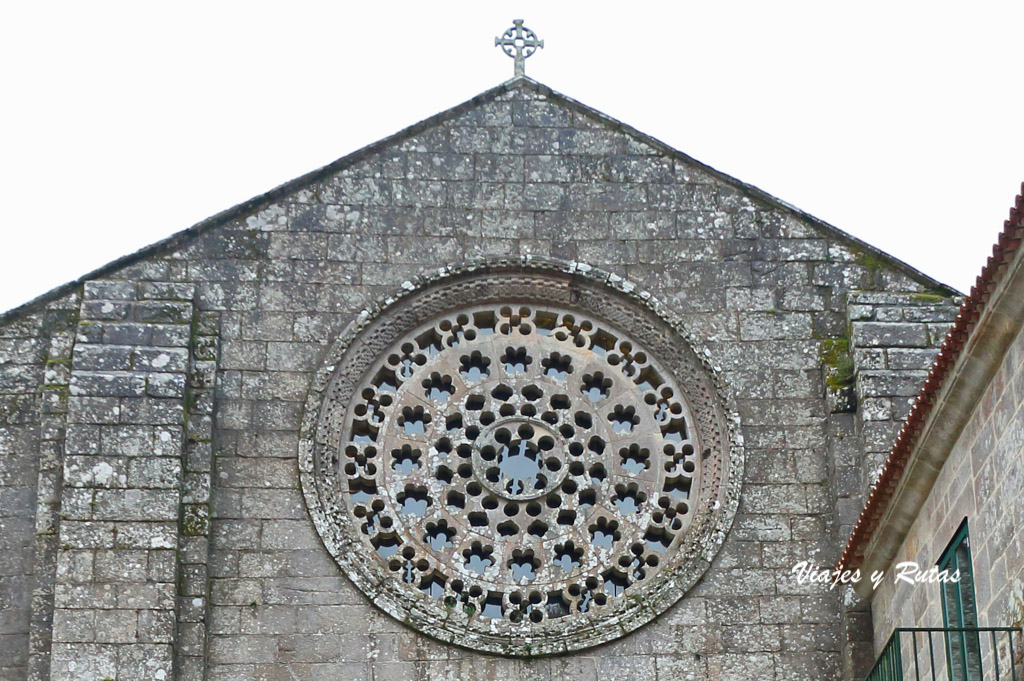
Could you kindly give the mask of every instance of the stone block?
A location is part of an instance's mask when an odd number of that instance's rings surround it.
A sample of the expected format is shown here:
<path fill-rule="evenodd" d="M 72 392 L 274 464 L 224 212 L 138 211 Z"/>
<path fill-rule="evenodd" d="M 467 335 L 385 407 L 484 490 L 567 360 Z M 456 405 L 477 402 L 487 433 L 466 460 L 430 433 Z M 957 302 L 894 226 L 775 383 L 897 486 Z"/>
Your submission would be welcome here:
<path fill-rule="evenodd" d="M 63 608 L 72 609 L 111 609 L 117 606 L 117 593 L 112 584 L 62 584 L 58 583 L 55 587 L 54 600 L 54 608 L 59 609 Z"/>
<path fill-rule="evenodd" d="M 173 651 L 171 645 L 154 643 L 138 643 L 118 649 L 117 681 L 169 681 L 171 677 L 173 661 Z"/>
<path fill-rule="evenodd" d="M 722 642 L 723 650 L 728 653 L 747 652 L 774 652 L 782 649 L 782 641 L 781 628 L 776 626 L 755 624 L 753 625 L 745 625 L 727 626 L 722 628 Z"/>
<path fill-rule="evenodd" d="M 790 527 L 788 519 L 783 516 L 772 516 L 737 514 L 733 526 L 732 533 L 736 535 L 736 540 L 747 541 L 784 541 L 790 539 Z"/>
<path fill-rule="evenodd" d="M 368 178 L 349 178 L 338 176 L 322 186 L 320 196 L 322 201 L 329 204 L 370 205 L 387 205 L 391 204 L 392 187 L 390 182 L 384 180 Z"/>
<path fill-rule="evenodd" d="M 875 309 L 875 321 L 884 322 L 900 322 L 904 320 L 903 309 L 899 307 L 879 307 Z"/>
<path fill-rule="evenodd" d="M 128 318 L 131 307 L 129 303 L 121 301 L 101 301 L 96 300 L 83 302 L 81 310 L 81 321 L 99 321 L 110 320 L 115 321 L 124 320 Z"/>
<path fill-rule="evenodd" d="M 145 375 L 139 373 L 115 371 L 107 371 L 95 372 L 83 370 L 74 372 L 70 377 L 69 388 L 71 396 L 126 397 L 145 395 L 146 383 Z"/>
<path fill-rule="evenodd" d="M 234 636 L 213 636 L 210 641 L 210 654 L 222 664 L 241 663 L 269 663 L 275 661 L 277 646 L 276 638 L 269 636 L 246 636 L 236 635 Z"/>
<path fill-rule="evenodd" d="M 179 628 L 177 633 L 176 646 L 176 651 L 180 655 L 200 656 L 204 654 L 205 640 L 205 626 L 200 622 L 183 622 Z"/>
<path fill-rule="evenodd" d="M 269 255 L 274 258 L 279 258 L 307 260 L 318 260 L 323 259 L 327 251 L 327 234 L 313 232 L 297 233 L 277 232 L 270 235 L 269 250 Z"/>
<path fill-rule="evenodd" d="M 629 657 L 599 657 L 595 660 L 598 674 L 597 678 L 622 678 L 651 679 L 656 678 L 655 656 L 631 656 Z"/>
<path fill-rule="evenodd" d="M 96 641 L 95 610 L 84 610 L 57 609 L 53 615 L 53 641 L 58 642 L 92 642 Z"/>
<path fill-rule="evenodd" d="M 861 322 L 853 325 L 853 344 L 859 347 L 927 347 L 929 343 L 927 328 L 924 324 L 908 323 Z"/>
<path fill-rule="evenodd" d="M 184 396 L 186 387 L 186 379 L 184 374 L 166 373 L 153 373 L 145 375 L 145 394 L 152 397 L 181 398 Z"/>
<path fill-rule="evenodd" d="M 267 346 L 267 361 L 266 368 L 271 371 L 301 371 L 310 372 L 316 369 L 320 361 L 321 350 L 320 346 L 298 343 L 269 342 Z"/>
<path fill-rule="evenodd" d="M 308 312 L 316 310 L 320 294 L 319 286 L 313 285 L 298 286 L 292 283 L 272 282 L 261 286 L 256 304 L 258 308 L 270 311 L 291 312 Z"/>
<path fill-rule="evenodd" d="M 241 609 L 240 632 L 244 634 L 296 634 L 297 622 L 297 608 L 290 606 L 258 606 Z"/>
<path fill-rule="evenodd" d="M 194 295 L 195 289 L 194 284 L 182 283 L 158 282 L 145 282 L 140 285 L 141 299 L 146 300 L 185 301 L 191 301 Z"/>
<path fill-rule="evenodd" d="M 764 313 L 740 313 L 740 340 L 769 340 L 802 339 L 811 336 L 812 323 L 810 315 L 804 313 L 786 312 L 768 312 Z"/>
<path fill-rule="evenodd" d="M 146 323 L 169 324 L 190 324 L 193 308 L 192 303 L 168 301 L 145 301 L 137 303 L 134 307 L 134 319 L 139 322 Z"/>
<path fill-rule="evenodd" d="M 913 397 L 918 394 L 926 374 L 924 371 L 914 372 L 903 372 L 873 371 L 861 371 L 857 378 L 857 391 L 863 397 L 889 396 L 900 397 Z"/>
<path fill-rule="evenodd" d="M 958 309 L 958 303 L 951 298 L 948 304 L 937 306 L 908 306 L 903 309 L 904 318 L 908 321 L 923 322 L 939 322 L 951 325 L 955 321 Z"/>
<path fill-rule="evenodd" d="M 863 423 L 862 436 L 865 448 L 869 451 L 886 451 L 890 450 L 902 424 L 898 422 L 886 421 L 873 421 Z"/>
<path fill-rule="evenodd" d="M 80 549 L 109 548 L 114 546 L 114 524 L 109 522 L 102 522 L 67 520 L 60 523 L 60 540 L 62 545 L 69 549 Z"/>
<path fill-rule="evenodd" d="M 93 578 L 93 570 L 94 550 L 62 550 L 57 553 L 57 579 L 67 584 L 92 582 Z"/>
<path fill-rule="evenodd" d="M 854 363 L 859 371 L 878 370 L 883 370 L 887 369 L 886 354 L 886 349 L 880 348 L 869 348 L 867 349 L 856 347 L 853 350 Z"/>
<path fill-rule="evenodd" d="M 130 583 L 121 585 L 117 591 L 117 607 L 131 610 L 146 609 L 173 610 L 175 603 L 175 586 L 174 582 L 166 583 L 150 583 Z"/>
<path fill-rule="evenodd" d="M 174 372 L 183 373 L 188 370 L 189 352 L 183 348 L 136 348 L 133 355 L 133 367 L 136 371 L 147 372 Z"/>
<path fill-rule="evenodd" d="M 76 370 L 88 372 L 105 371 L 132 371 L 132 350 L 131 346 L 109 345 L 96 345 L 78 344 L 75 349 L 73 359 L 73 365 Z"/>
<path fill-rule="evenodd" d="M 94 612 L 95 618 L 95 633 L 96 641 L 100 643 L 135 643 L 137 636 L 137 624 L 138 616 L 135 610 L 116 610 L 98 610 Z"/>
<path fill-rule="evenodd" d="M 304 550 L 315 549 L 320 545 L 320 541 L 310 523 L 304 520 L 264 520 L 261 538 L 261 548 L 275 550 Z"/>
<path fill-rule="evenodd" d="M 120 457 L 106 457 L 67 455 L 64 462 L 64 483 L 66 487 L 85 487 L 122 488 L 127 486 L 128 478 L 128 460 Z M 92 498 L 82 501 L 66 494 L 64 498 L 64 504 L 69 510 L 77 508 L 79 503 L 92 504 Z M 64 490 L 68 492 L 84 492 L 84 490 Z"/>
<path fill-rule="evenodd" d="M 184 406 L 180 400 L 172 398 L 139 397 L 141 398 L 124 398 L 120 399 L 119 423 L 140 425 L 144 424 L 155 425 L 181 426 L 184 420 Z"/>
<path fill-rule="evenodd" d="M 117 678 L 117 655 L 118 647 L 113 645 L 70 643 L 54 643 L 51 654 L 51 681 L 104 681 Z"/>
<path fill-rule="evenodd" d="M 115 397 L 91 397 L 73 396 L 69 399 L 68 419 L 70 423 L 105 424 L 115 424 L 119 422 L 121 412 L 119 399 Z"/>
<path fill-rule="evenodd" d="M 744 512 L 754 514 L 798 514 L 807 512 L 807 502 L 806 493 L 802 485 L 746 485 L 741 502 L 741 507 Z"/>
<path fill-rule="evenodd" d="M 889 369 L 898 371 L 911 370 L 926 370 L 930 368 L 934 361 L 938 353 L 938 348 L 910 349 L 893 348 L 886 350 L 887 360 Z"/>
<path fill-rule="evenodd" d="M 867 398 L 860 401 L 861 418 L 866 421 L 886 421 L 892 418 L 892 402 L 890 398 L 884 397 L 878 397 L 874 398 Z"/>
<path fill-rule="evenodd" d="M 308 511 L 300 490 L 276 489 L 264 489 L 248 488 L 242 490 L 239 509 L 242 517 L 249 518 L 281 519 L 302 520 L 308 517 Z"/>
<path fill-rule="evenodd" d="M 135 300 L 136 296 L 137 284 L 133 281 L 109 280 L 91 280 L 84 283 L 83 290 L 83 300 Z"/>
<path fill-rule="evenodd" d="M 178 516 L 178 505 L 179 497 L 176 490 L 146 490 L 140 489 L 110 490 L 102 489 L 95 492 L 94 517 L 99 520 L 134 521 L 176 521 Z"/>
<path fill-rule="evenodd" d="M 146 576 L 147 580 L 155 582 L 170 582 L 176 580 L 177 560 L 177 556 L 174 550 L 149 550 L 147 553 L 147 571 Z M 184 547 L 182 550 L 182 558 L 183 562 L 187 557 Z"/>
<path fill-rule="evenodd" d="M 130 487 L 138 489 L 152 488 L 161 489 L 177 489 L 181 486 L 182 473 L 180 459 L 166 457 L 140 457 L 131 459 L 128 463 L 128 482 Z"/>
<path fill-rule="evenodd" d="M 174 611 L 160 610 L 141 610 L 138 614 L 138 620 L 137 629 L 139 642 L 146 643 L 164 643 L 169 644 L 174 642 Z"/>
<path fill-rule="evenodd" d="M 209 633 L 216 635 L 235 634 L 240 633 L 240 615 L 242 608 L 236 607 L 223 606 L 211 609 L 210 614 Z"/>
<path fill-rule="evenodd" d="M 266 459 L 217 457 L 215 474 L 219 485 L 225 487 L 286 488 L 295 488 L 297 481 L 297 473 L 293 462 L 286 459 Z"/>

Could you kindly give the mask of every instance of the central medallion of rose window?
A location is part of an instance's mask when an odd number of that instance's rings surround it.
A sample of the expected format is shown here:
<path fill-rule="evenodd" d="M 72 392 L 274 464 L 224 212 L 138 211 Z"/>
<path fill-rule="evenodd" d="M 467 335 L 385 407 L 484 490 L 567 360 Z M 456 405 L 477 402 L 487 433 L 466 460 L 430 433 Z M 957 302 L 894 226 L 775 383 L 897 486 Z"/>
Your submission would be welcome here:
<path fill-rule="evenodd" d="M 723 445 L 728 442 L 707 376 L 700 373 L 678 380 L 676 370 L 700 367 L 678 337 L 651 336 L 658 348 L 649 347 L 641 336 L 658 332 L 639 315 L 636 334 L 596 314 L 559 304 L 555 295 L 550 302 L 525 299 L 465 306 L 435 315 L 394 337 L 351 383 L 344 411 L 330 408 L 318 498 L 329 497 L 325 515 L 337 532 L 320 527 L 322 536 L 358 586 L 386 610 L 434 636 L 476 648 L 515 654 L 566 651 L 614 638 L 648 620 L 677 599 L 692 578 L 679 566 L 700 549 L 690 525 L 710 525 L 716 480 L 700 484 L 711 453 L 711 478 L 720 478 Z M 658 352 L 667 352 L 674 366 L 665 365 Z"/>
<path fill-rule="evenodd" d="M 481 444 L 474 452 L 474 475 L 491 492 L 503 498 L 514 501 L 531 500 L 557 490 L 567 472 L 564 459 L 565 446 L 555 446 L 562 439 L 560 434 L 552 430 L 548 424 L 538 419 L 512 417 L 500 420 L 489 428 L 480 438 Z"/>

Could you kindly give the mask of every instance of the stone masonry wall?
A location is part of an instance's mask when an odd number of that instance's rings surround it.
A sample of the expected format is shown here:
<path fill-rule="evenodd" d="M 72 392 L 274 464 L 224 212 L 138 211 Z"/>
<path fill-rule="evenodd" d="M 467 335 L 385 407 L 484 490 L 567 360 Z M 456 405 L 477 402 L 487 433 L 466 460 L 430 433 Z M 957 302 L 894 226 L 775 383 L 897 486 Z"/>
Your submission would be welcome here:
<path fill-rule="evenodd" d="M 525 80 L 266 200 L 86 285 L 71 362 L 57 572 L 52 679 L 206 678 L 222 681 L 294 679 L 661 679 L 840 679 L 844 647 L 839 593 L 794 582 L 789 568 L 800 559 L 830 565 L 846 537 L 836 493 L 853 494 L 858 486 L 836 481 L 837 468 L 855 468 L 860 449 L 833 445 L 843 428 L 872 420 L 835 407 L 821 369 L 827 341 L 848 338 L 847 293 L 858 290 L 907 293 L 892 304 L 906 315 L 929 309 L 928 281 L 865 255 L 862 247 L 825 226 L 752 192 Z M 591 263 L 631 280 L 674 309 L 707 347 L 736 399 L 748 456 L 742 499 L 731 533 L 703 580 L 660 619 L 620 640 L 573 655 L 535 660 L 504 659 L 434 643 L 376 609 L 347 580 L 319 541 L 299 489 L 296 454 L 303 403 L 326 349 L 360 310 L 385 298 L 416 273 L 467 260 L 533 254 Z M 37 410 L 0 430 L 5 476 L 3 513 L 39 514 L 30 483 L 40 439 Z M 27 632 L 25 600 L 4 623 L 4 644 L 23 651 Z M 41 370 L 17 370 L 27 395 L 13 401 L 39 403 Z M 38 335 L 20 322 L 0 328 L 14 344 Z M 3 584 L 23 600 L 26 569 L 16 568 Z M 854 348 L 884 349 L 884 336 L 874 342 L 855 326 Z M 863 377 L 873 370 L 867 355 L 853 352 L 854 367 Z M 24 520 L 3 520 L 22 528 L 2 539 L 32 540 Z M 19 661 L 7 677 L 27 679 Z M 863 393 L 864 400 L 902 393 Z M 28 339 L 24 356 L 40 352 Z M 855 437 L 876 437 L 859 425 Z"/>

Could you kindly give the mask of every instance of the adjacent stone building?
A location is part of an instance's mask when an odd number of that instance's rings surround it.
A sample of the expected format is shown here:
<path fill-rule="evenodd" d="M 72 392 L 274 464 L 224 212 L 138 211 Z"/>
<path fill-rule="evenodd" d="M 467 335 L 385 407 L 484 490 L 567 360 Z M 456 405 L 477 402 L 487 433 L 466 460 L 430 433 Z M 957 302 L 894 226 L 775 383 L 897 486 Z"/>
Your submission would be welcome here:
<path fill-rule="evenodd" d="M 790 570 L 800 560 L 834 564 L 957 310 L 956 292 L 865 243 L 523 76 L 0 316 L 0 678 L 23 680 L 523 679 L 854 679 L 874 661 L 870 612 L 825 585 L 798 585 Z"/>
<path fill-rule="evenodd" d="M 912 676 L 963 679 L 1011 678 L 1024 672 L 1024 529 L 1024 266 L 1024 193 L 1018 197 L 990 258 L 965 303 L 884 466 L 841 559 L 841 568 L 888 574 L 874 590 L 866 579 L 857 586 L 861 595 L 870 598 L 876 650 L 900 654 L 900 660 L 886 662 Z M 916 565 L 925 571 L 933 567 L 960 574 L 958 583 L 916 582 Z M 894 629 L 939 627 L 984 628 L 980 633 L 903 632 L 886 647 Z M 943 652 L 937 657 L 926 655 L 929 643 Z"/>

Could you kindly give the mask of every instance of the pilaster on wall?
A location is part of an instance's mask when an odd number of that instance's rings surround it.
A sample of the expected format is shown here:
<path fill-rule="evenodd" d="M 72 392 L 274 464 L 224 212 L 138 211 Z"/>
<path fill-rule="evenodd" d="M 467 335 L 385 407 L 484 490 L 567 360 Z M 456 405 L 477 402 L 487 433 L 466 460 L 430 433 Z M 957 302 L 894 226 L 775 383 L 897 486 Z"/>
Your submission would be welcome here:
<path fill-rule="evenodd" d="M 55 591 L 51 680 L 158 680 L 172 678 L 179 568 L 178 551 L 184 549 L 179 530 L 186 463 L 187 390 L 194 317 L 192 285 L 107 280 L 86 282 L 71 366 Z"/>
<path fill-rule="evenodd" d="M 58 546 L 64 456 L 72 353 L 74 348 L 81 297 L 76 293 L 65 300 L 66 308 L 51 329 L 46 356 L 46 365 L 40 390 L 39 451 L 35 517 L 34 566 L 35 581 L 32 592 L 28 666 L 26 678 L 30 681 L 44 681 L 50 678 L 50 665 L 56 565 Z"/>
<path fill-rule="evenodd" d="M 832 476 L 836 489 L 836 537 L 838 546 L 844 545 L 917 394 L 958 310 L 960 300 L 930 294 L 904 293 L 852 292 L 847 297 L 847 318 L 850 335 L 847 348 L 852 364 L 844 377 L 844 397 L 829 418 Z M 874 661 L 873 634 L 869 605 L 848 589 L 843 601 L 842 622 L 844 679 L 862 678 Z"/>
<path fill-rule="evenodd" d="M 959 300 L 925 294 L 911 293 L 902 294 L 857 292 L 849 295 L 847 308 L 851 331 L 851 349 L 856 369 L 855 386 L 858 404 L 856 425 L 864 445 L 864 454 L 861 464 L 860 496 L 863 501 L 873 486 L 921 387 L 959 308 Z M 843 519 L 851 525 L 842 536 L 847 537 L 857 516 Z"/>
<path fill-rule="evenodd" d="M 840 521 L 853 504 L 859 503 L 859 466 L 863 453 L 862 441 L 857 432 L 855 411 L 834 411 L 829 414 L 827 423 L 830 467 L 829 474 L 837 500 L 833 522 L 835 546 L 840 546 L 850 531 Z M 841 601 L 840 644 L 842 668 L 842 678 L 851 681 L 862 679 L 874 660 L 873 634 L 870 610 L 867 603 L 856 598 L 851 590 L 845 590 Z M 841 403 L 844 409 L 856 406 L 851 399 Z"/>
<path fill-rule="evenodd" d="M 180 574 L 177 619 L 176 662 L 178 681 L 202 681 L 204 677 L 207 633 L 206 626 L 209 603 L 207 561 L 209 553 L 210 503 L 212 486 L 214 394 L 219 346 L 220 319 L 217 313 L 195 311 L 192 324 L 191 353 L 186 399 L 186 411 L 183 491 L 181 507 L 179 569 Z"/>
<path fill-rule="evenodd" d="M 60 478 L 70 359 L 80 300 L 74 291 L 49 301 L 44 307 L 0 325 L 0 680 L 36 681 L 49 678 L 49 657 L 59 502 Z"/>

